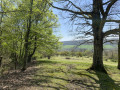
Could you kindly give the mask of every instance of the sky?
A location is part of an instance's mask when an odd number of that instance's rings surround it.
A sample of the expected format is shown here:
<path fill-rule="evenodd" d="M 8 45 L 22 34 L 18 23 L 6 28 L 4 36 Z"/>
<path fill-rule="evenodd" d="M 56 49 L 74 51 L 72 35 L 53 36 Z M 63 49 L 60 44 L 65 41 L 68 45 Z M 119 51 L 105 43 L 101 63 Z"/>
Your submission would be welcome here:
<path fill-rule="evenodd" d="M 69 41 L 74 39 L 74 36 L 70 34 L 73 34 L 69 32 L 71 28 L 70 24 L 69 23 L 69 19 L 65 19 L 61 16 L 61 12 L 59 10 L 55 9 L 53 9 L 54 15 L 55 13 L 58 17 L 58 24 L 60 24 L 58 28 L 56 29 L 58 30 L 57 35 L 60 35 L 61 38 L 60 41 Z"/>
<path fill-rule="evenodd" d="M 56 29 L 61 32 L 58 32 L 56 35 L 59 35 L 60 34 L 60 35 L 62 37 L 60 40 L 60 41 L 70 41 L 70 40 L 75 40 L 75 36 L 73 35 L 73 32 L 72 33 L 70 32 L 72 30 L 72 25 L 70 23 L 69 19 L 67 18 L 67 19 L 63 18 L 63 16 L 67 16 L 68 14 L 64 12 L 63 11 L 61 16 L 61 11 L 56 9 L 53 9 L 54 14 L 56 14 L 58 16 L 59 20 L 58 21 L 59 24 L 61 25 Z M 114 24 L 115 26 L 112 26 L 110 27 L 110 26 L 105 27 L 104 30 L 107 30 L 107 29 L 113 29 L 117 27 L 118 28 L 118 24 Z M 83 3 L 81 3 L 81 6 Z M 57 4 L 56 6 L 58 6 Z M 88 28 L 86 28 L 88 30 Z M 119 19 L 120 19 L 120 18 Z M 73 26 L 74 27 L 74 26 Z M 74 29 L 75 29 L 75 28 Z"/>

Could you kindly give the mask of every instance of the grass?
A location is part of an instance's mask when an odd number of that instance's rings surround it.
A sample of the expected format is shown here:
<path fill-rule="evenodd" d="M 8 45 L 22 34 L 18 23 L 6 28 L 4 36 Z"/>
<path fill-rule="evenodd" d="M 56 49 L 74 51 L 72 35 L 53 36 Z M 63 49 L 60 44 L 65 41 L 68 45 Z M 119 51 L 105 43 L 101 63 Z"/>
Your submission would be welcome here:
<path fill-rule="evenodd" d="M 71 59 L 67 60 L 66 61 L 65 57 L 54 57 L 50 60 L 46 59 L 42 59 L 38 60 L 38 67 L 41 69 L 37 71 L 37 72 L 33 78 L 36 80 L 35 84 L 44 86 L 43 89 L 46 90 L 61 90 L 59 89 L 64 90 L 97 90 L 101 89 L 102 90 L 120 90 L 120 83 L 119 70 L 116 69 L 116 63 L 112 62 L 104 62 L 105 64 L 105 68 L 107 69 L 108 73 L 108 75 L 102 73 L 90 71 L 91 72 L 86 71 L 85 69 L 89 68 L 92 62 L 92 58 L 88 58 L 80 57 L 82 58 L 71 57 Z"/>
<path fill-rule="evenodd" d="M 81 46 L 77 46 L 81 49 L 85 49 L 89 50 L 93 49 L 93 45 L 79 45 Z M 67 49 L 74 48 L 76 46 L 74 45 L 63 45 L 62 49 Z M 107 49 L 114 49 L 115 47 L 111 45 L 104 45 L 104 48 Z"/>
<path fill-rule="evenodd" d="M 117 63 L 108 61 L 104 61 L 104 64 L 106 69 L 108 73 L 108 75 L 99 72 L 89 71 L 85 71 L 91 66 L 92 62 L 92 58 L 90 57 L 70 57 L 70 59 L 66 59 L 66 57 L 63 57 L 59 56 L 57 57 L 53 57 L 49 60 L 45 58 L 44 59 L 40 59 L 31 63 L 27 70 L 23 73 L 22 73 L 19 71 L 13 71 L 7 74 L 0 78 L 0 89 L 3 90 L 3 89 L 8 90 L 29 90 L 120 90 L 120 71 L 118 70 L 117 69 Z"/>

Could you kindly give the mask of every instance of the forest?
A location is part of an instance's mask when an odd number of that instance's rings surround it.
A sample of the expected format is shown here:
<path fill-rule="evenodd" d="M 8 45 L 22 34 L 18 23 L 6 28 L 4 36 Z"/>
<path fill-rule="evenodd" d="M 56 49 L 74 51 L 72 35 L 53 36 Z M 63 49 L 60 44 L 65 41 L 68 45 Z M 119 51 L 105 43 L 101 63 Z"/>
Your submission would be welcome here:
<path fill-rule="evenodd" d="M 119 8 L 120 0 L 0 0 L 0 90 L 29 90 L 27 89 L 34 90 L 120 90 L 120 79 L 119 75 L 120 69 L 120 12 Z M 55 14 L 55 10 L 60 13 L 64 20 L 68 19 L 71 26 L 72 34 L 73 32 L 77 39 L 76 41 L 66 41 L 61 42 L 60 40 L 61 36 L 55 34 L 60 33 L 58 28 L 60 27 L 60 15 Z M 79 40 L 79 43 L 75 42 Z"/>

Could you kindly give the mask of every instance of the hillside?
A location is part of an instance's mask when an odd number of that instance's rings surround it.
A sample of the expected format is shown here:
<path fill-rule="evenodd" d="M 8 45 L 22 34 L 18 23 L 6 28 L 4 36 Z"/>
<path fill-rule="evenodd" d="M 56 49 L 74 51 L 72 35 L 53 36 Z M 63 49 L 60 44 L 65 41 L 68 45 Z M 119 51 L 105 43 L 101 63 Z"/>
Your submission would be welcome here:
<path fill-rule="evenodd" d="M 72 41 L 60 41 L 64 44 L 62 45 L 81 45 L 79 44 L 86 45 L 92 45 L 94 43 L 89 43 L 85 42 L 88 40 L 76 40 Z M 107 42 L 103 44 L 107 45 L 117 45 L 118 41 L 118 39 L 108 39 L 107 41 L 111 41 L 112 40 L 112 42 Z M 92 40 L 88 41 L 90 42 L 94 41 Z"/>
<path fill-rule="evenodd" d="M 61 49 L 60 50 L 64 51 L 65 50 L 70 51 L 74 49 L 75 50 L 92 50 L 93 48 L 93 43 L 87 43 L 86 40 L 77 40 L 75 41 L 62 41 L 63 45 Z M 112 50 L 110 49 L 114 50 L 112 49 L 117 49 L 117 45 L 118 41 L 117 39 L 113 39 L 115 40 L 111 42 L 113 43 L 109 42 L 106 42 L 104 45 L 104 50 L 108 49 L 106 50 Z M 90 42 L 92 42 L 91 40 Z M 110 39 L 109 40 L 110 42 Z"/>

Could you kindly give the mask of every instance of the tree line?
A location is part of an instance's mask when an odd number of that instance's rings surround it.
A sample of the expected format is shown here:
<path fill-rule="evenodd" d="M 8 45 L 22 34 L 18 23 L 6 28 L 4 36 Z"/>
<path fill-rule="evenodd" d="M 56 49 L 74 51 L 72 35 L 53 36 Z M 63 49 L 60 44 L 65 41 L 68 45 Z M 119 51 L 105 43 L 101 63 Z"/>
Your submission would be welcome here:
<path fill-rule="evenodd" d="M 53 34 L 54 27 L 55 29 L 58 25 L 57 23 L 58 19 L 57 17 L 53 12 L 52 7 L 44 0 L 1 0 L 0 3 L 1 3 L 0 6 L 0 61 L 2 61 L 2 57 L 8 57 L 14 62 L 15 68 L 16 70 L 17 65 L 20 64 L 22 65 L 21 71 L 22 71 L 26 70 L 27 64 L 27 63 L 31 62 L 33 56 L 40 53 L 40 54 L 44 52 L 46 55 L 50 55 L 55 50 L 58 48 L 59 42 L 57 41 L 60 39 Z M 49 3 L 51 2 L 50 0 Z"/>

